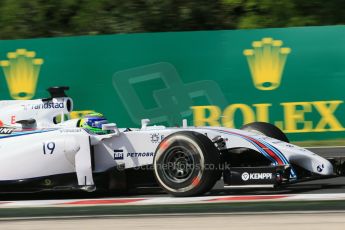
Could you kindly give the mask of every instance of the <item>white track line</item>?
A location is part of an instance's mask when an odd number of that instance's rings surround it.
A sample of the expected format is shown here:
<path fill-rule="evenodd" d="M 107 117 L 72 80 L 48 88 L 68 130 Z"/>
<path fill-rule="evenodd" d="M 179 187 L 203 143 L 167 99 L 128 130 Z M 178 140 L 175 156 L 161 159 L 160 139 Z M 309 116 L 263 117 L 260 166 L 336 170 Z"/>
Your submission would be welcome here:
<path fill-rule="evenodd" d="M 21 207 L 25 208 L 38 207 L 65 207 L 108 206 L 112 205 L 115 206 L 124 205 L 128 206 L 143 205 L 162 205 L 185 204 L 198 204 L 221 203 L 255 202 L 269 202 L 292 201 L 316 201 L 345 200 L 345 193 L 334 193 L 330 194 L 290 194 L 286 195 L 282 194 L 274 195 L 243 195 L 221 196 L 184 197 L 183 198 L 169 197 L 160 197 L 142 198 L 116 198 L 94 199 L 81 199 L 59 200 L 40 200 L 18 201 L 10 201 L 0 204 L 0 208 L 17 208 Z"/>

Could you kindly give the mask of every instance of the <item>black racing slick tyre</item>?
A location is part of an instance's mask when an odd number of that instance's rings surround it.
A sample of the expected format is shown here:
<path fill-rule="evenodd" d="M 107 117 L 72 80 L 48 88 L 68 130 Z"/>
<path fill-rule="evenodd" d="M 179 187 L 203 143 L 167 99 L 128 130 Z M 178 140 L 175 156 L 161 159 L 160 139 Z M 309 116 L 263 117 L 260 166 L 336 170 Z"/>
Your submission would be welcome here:
<path fill-rule="evenodd" d="M 209 138 L 202 134 L 190 131 L 180 131 L 167 136 L 159 145 L 156 150 L 154 160 L 154 174 L 159 185 L 167 192 L 175 196 L 194 196 L 202 194 L 209 191 L 220 177 L 220 172 L 219 168 L 220 162 L 220 155 L 218 150 Z"/>
<path fill-rule="evenodd" d="M 266 135 L 266 136 L 274 138 L 285 142 L 289 142 L 289 141 L 286 135 L 277 127 L 269 123 L 263 122 L 254 122 L 245 125 L 240 129 L 243 130 L 253 132 L 255 132 Z"/>

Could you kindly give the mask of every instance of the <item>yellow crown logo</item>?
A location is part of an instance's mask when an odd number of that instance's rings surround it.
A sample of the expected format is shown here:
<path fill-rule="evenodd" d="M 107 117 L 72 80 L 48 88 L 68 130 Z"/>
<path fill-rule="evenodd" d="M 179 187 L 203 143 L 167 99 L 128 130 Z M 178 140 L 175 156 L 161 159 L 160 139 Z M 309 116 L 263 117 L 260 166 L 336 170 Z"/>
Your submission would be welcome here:
<path fill-rule="evenodd" d="M 247 58 L 247 60 L 255 87 L 260 90 L 273 90 L 279 87 L 283 71 L 286 61 L 288 55 L 291 51 L 291 49 L 287 47 L 282 47 L 283 43 L 281 40 L 274 40 L 271 38 L 264 38 L 260 41 L 254 41 L 252 44 L 253 49 L 246 49 L 242 52 Z"/>
<path fill-rule="evenodd" d="M 18 99 L 27 100 L 33 98 L 35 94 L 37 82 L 41 66 L 43 63 L 43 59 L 39 58 L 35 58 L 37 54 L 33 51 L 28 51 L 25 49 L 17 49 L 16 52 L 11 52 L 7 53 L 7 60 L 0 61 L 0 66 L 2 66 L 3 70 L 10 93 L 11 97 L 14 99 Z"/>

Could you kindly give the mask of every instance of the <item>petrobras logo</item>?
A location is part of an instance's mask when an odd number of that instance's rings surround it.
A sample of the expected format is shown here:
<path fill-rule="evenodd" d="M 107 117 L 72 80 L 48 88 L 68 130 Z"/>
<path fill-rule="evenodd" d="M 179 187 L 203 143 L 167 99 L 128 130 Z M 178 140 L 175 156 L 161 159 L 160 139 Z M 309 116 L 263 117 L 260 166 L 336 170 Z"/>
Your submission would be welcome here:
<path fill-rule="evenodd" d="M 114 149 L 114 153 L 113 156 L 114 160 L 123 160 L 124 158 L 123 150 L 121 149 L 116 149 L 115 151 Z"/>
<path fill-rule="evenodd" d="M 273 178 L 272 173 L 251 173 L 245 172 L 243 173 L 242 173 L 241 177 L 243 181 L 254 180 L 269 180 Z"/>
<path fill-rule="evenodd" d="M 154 153 L 152 152 L 140 152 L 138 153 L 127 153 L 127 157 L 153 157 L 154 155 Z"/>
<path fill-rule="evenodd" d="M 28 104 L 22 105 L 24 110 L 34 110 L 51 109 L 61 109 L 65 108 L 65 106 L 63 102 L 53 103 L 55 102 L 44 102 L 46 103 L 32 104 Z"/>

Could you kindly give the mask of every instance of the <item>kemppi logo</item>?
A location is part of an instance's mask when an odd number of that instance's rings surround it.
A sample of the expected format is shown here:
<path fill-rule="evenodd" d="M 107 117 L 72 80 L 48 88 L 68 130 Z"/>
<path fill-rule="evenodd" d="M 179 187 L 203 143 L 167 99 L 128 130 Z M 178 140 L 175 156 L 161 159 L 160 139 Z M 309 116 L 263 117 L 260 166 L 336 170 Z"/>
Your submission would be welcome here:
<path fill-rule="evenodd" d="M 249 178 L 249 173 L 245 172 L 244 172 L 241 177 L 243 181 L 247 181 Z"/>
<path fill-rule="evenodd" d="M 242 173 L 241 177 L 243 181 L 254 180 L 267 180 L 272 179 L 272 173 L 251 173 L 245 172 L 243 173 Z"/>

